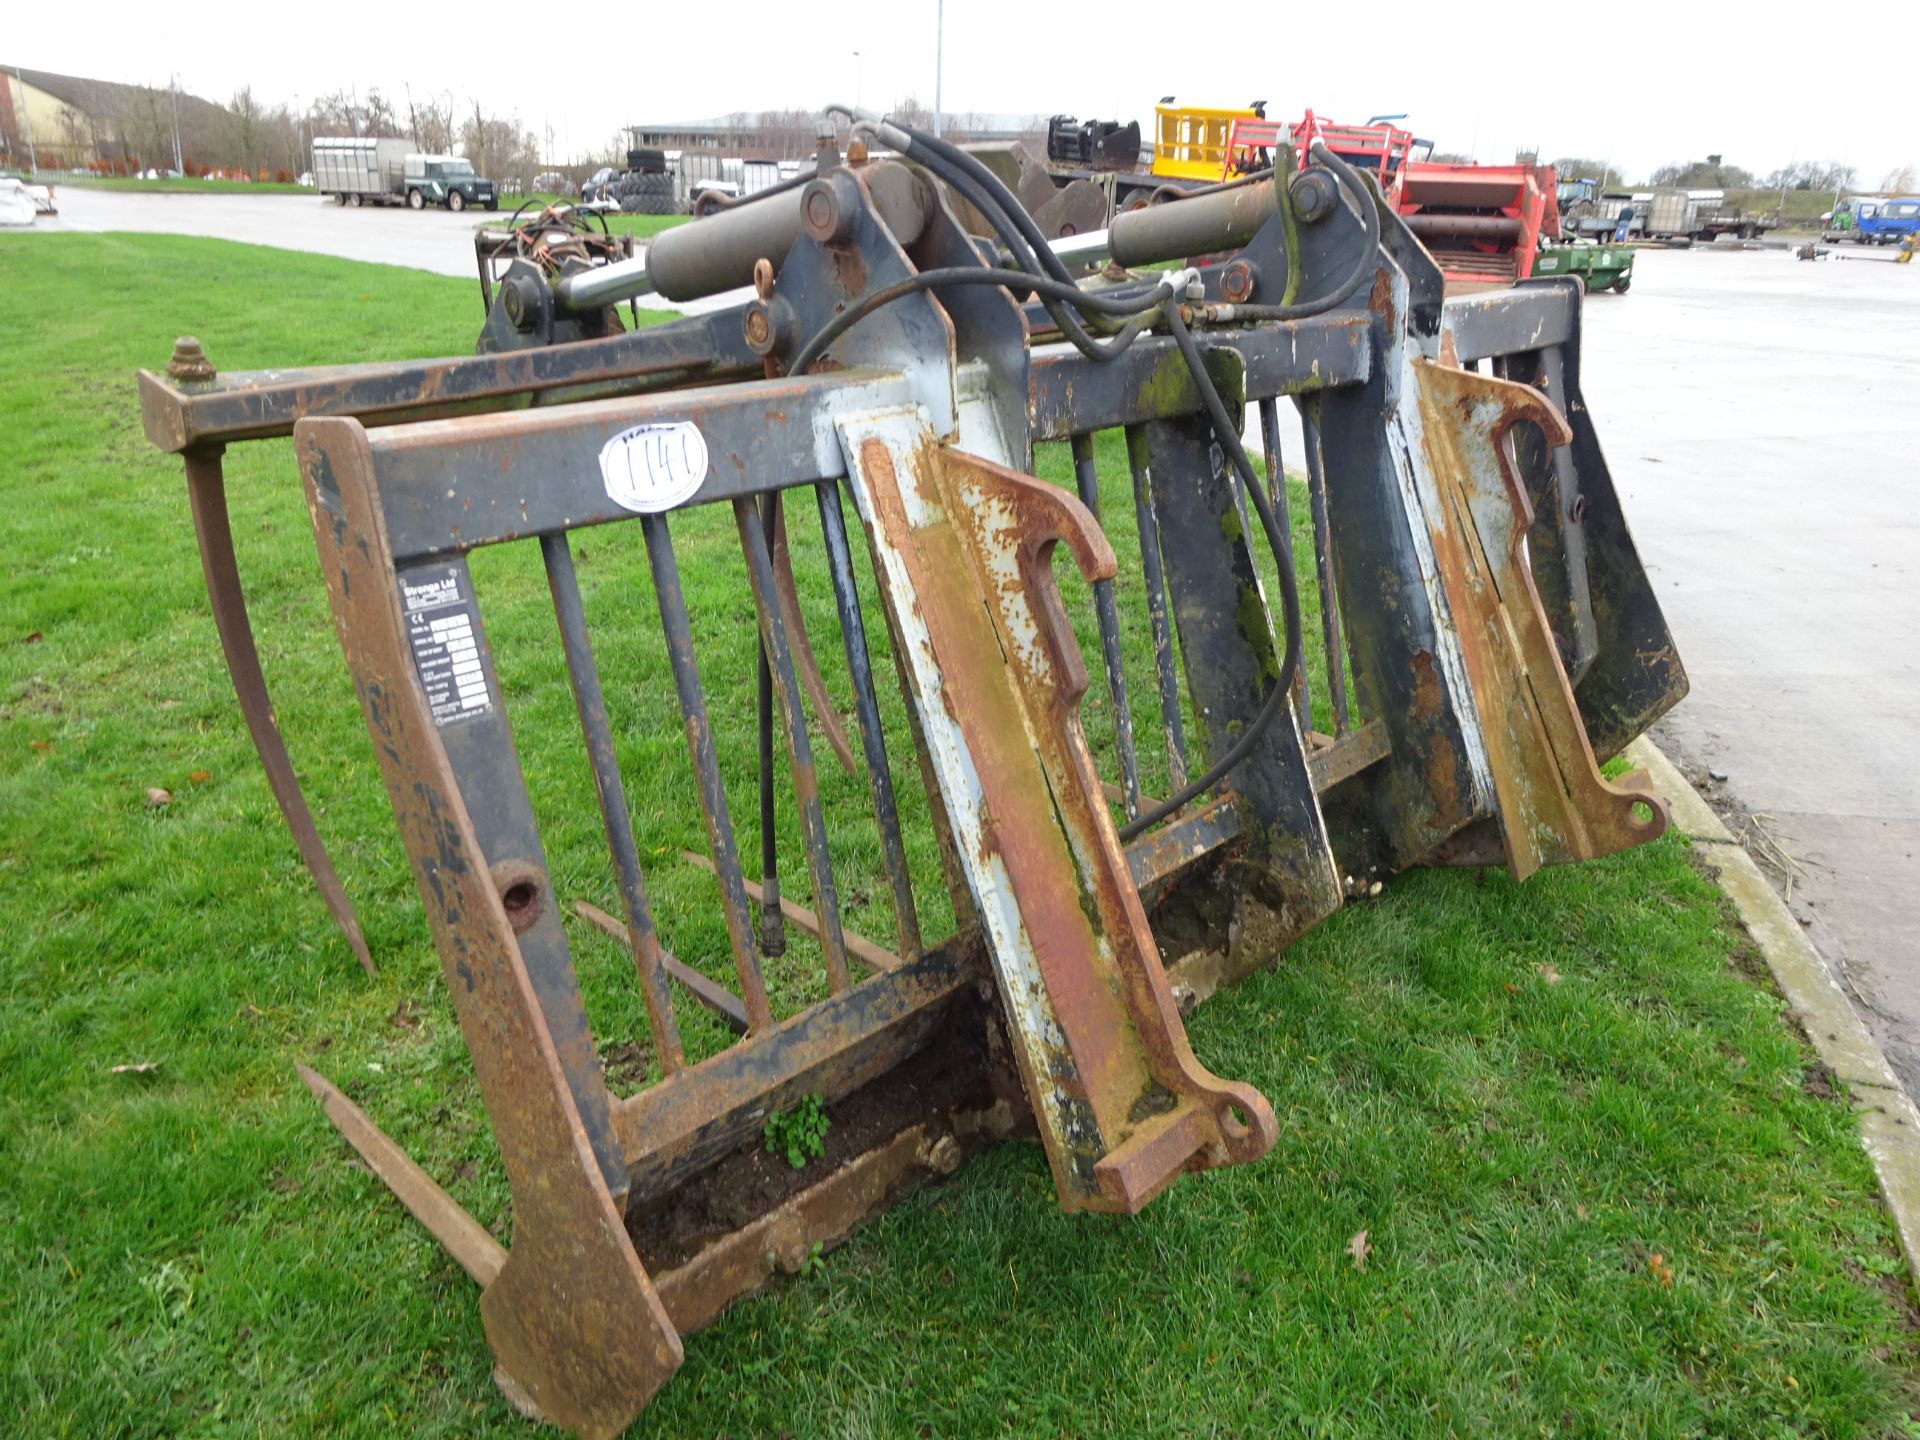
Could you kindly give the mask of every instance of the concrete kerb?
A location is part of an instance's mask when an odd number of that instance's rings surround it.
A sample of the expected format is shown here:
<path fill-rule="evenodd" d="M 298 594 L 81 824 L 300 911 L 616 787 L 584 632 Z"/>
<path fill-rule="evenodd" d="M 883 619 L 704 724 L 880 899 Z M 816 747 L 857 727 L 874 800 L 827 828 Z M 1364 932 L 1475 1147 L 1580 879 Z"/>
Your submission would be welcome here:
<path fill-rule="evenodd" d="M 1652 741 L 1643 736 L 1626 749 L 1625 759 L 1648 773 L 1655 790 L 1667 803 L 1673 823 L 1692 838 L 1695 853 L 1732 903 L 1744 927 L 1764 958 L 1792 1012 L 1828 1070 L 1845 1084 L 1857 1116 L 1862 1143 L 1874 1164 L 1882 1193 L 1894 1217 L 1911 1279 L 1920 1278 L 1920 1111 L 1899 1083 L 1880 1048 L 1858 1016 L 1839 978 L 1807 937 L 1763 872 L 1703 799 Z"/>

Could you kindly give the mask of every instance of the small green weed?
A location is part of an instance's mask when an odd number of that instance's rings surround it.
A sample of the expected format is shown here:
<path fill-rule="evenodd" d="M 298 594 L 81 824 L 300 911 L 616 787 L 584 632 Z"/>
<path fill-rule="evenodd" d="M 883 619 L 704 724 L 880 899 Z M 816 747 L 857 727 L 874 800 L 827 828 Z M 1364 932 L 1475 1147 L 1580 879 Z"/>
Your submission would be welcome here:
<path fill-rule="evenodd" d="M 830 1127 L 822 1096 L 816 1093 L 807 1095 L 791 1109 L 770 1113 L 763 1132 L 767 1151 L 784 1157 L 793 1169 L 803 1168 L 808 1161 L 824 1154 L 824 1141 Z"/>

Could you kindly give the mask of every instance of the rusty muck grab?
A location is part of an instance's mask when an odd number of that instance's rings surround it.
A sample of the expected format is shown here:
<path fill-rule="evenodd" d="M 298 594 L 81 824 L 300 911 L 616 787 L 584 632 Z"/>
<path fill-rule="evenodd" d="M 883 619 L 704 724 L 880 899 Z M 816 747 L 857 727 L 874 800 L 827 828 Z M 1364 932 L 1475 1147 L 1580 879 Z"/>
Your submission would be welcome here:
<path fill-rule="evenodd" d="M 1351 880 L 1429 864 L 1505 864 L 1517 878 L 1657 836 L 1666 814 L 1639 775 L 1607 780 L 1598 767 L 1681 697 L 1687 682 L 1627 528 L 1578 385 L 1580 289 L 1562 280 L 1447 301 L 1434 263 L 1367 181 L 1321 150 L 1299 171 L 1118 216 L 1109 231 L 1050 244 L 988 167 L 930 135 L 864 120 L 846 159 L 826 148 L 814 177 L 659 236 L 648 250 L 482 237 L 486 324 L 474 357 L 221 376 L 192 344 L 139 382 L 149 437 L 183 458 L 210 596 L 246 719 L 297 843 L 352 949 L 367 950 L 293 774 L 258 665 L 223 502 L 223 447 L 292 434 L 335 623 L 512 1189 L 512 1244 L 502 1245 L 320 1073 L 300 1072 L 344 1136 L 476 1281 L 500 1387 L 524 1410 L 585 1437 L 619 1433 L 680 1364 L 687 1335 L 902 1195 L 1018 1129 L 1038 1135 L 1064 1209 L 1134 1213 L 1187 1173 L 1260 1161 L 1277 1136 L 1269 1100 L 1194 1055 L 1181 1016 L 1343 905 Z M 543 569 L 619 914 L 561 892 L 537 815 L 518 740 L 472 558 L 491 547 L 527 547 Z M 619 695 L 672 694 L 717 922 L 711 953 L 676 953 L 648 885 L 658 818 L 630 804 Z M 753 840 L 741 842 L 716 720 L 714 666 L 681 567 L 694 543 L 743 571 L 757 633 Z M 653 631 L 648 672 L 602 680 L 576 553 L 594 526 L 637 535 L 649 582 L 601 624 Z M 618 1093 L 573 958 L 588 929 L 625 945 L 644 1018 L 647 1084 Z M 774 1187 L 741 1187 L 770 1118 L 812 1098 L 833 1118 L 827 1157 Z M 1322 625 L 1302 635 L 1278 426 L 1281 402 L 1297 407 Z M 614 307 L 649 289 L 684 302 L 739 289 L 738 299 L 693 318 L 626 331 Z M 1102 509 L 1094 436 L 1123 432 L 1131 503 Z M 1034 478 L 1035 446 L 1071 446 L 1073 489 Z M 848 852 L 874 857 L 857 882 L 877 899 L 851 920 Z M 1239 438 L 1249 410 L 1262 421 L 1266 482 Z M 1082 727 L 1088 693 L 1109 718 L 1097 748 Z M 1320 651 L 1325 694 L 1308 693 L 1307 648 Z"/>

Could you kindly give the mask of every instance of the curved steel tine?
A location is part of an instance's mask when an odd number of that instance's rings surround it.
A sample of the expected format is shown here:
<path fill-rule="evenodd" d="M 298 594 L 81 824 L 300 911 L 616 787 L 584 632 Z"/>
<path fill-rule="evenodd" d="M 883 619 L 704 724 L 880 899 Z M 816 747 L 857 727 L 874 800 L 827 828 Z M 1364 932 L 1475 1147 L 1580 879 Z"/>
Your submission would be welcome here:
<path fill-rule="evenodd" d="M 281 735 L 261 668 L 236 560 L 226 498 L 220 446 L 184 452 L 190 506 L 212 613 L 242 714 L 273 793 L 302 858 L 334 920 L 368 976 L 376 971 L 355 913 L 316 828 Z"/>

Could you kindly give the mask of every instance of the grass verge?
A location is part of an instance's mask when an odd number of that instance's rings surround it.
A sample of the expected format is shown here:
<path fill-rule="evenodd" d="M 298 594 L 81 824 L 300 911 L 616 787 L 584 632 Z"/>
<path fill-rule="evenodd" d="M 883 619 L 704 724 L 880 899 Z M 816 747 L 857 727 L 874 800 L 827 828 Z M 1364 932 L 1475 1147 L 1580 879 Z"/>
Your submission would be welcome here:
<path fill-rule="evenodd" d="M 1194 1049 L 1213 1070 L 1259 1084 L 1281 1116 L 1278 1147 L 1258 1166 L 1185 1180 L 1134 1221 L 1060 1215 L 1037 1147 L 1006 1145 L 700 1336 L 636 1434 L 1911 1435 L 1914 1351 L 1897 1250 L 1852 1126 L 1769 993 L 1752 982 L 1714 894 L 1674 838 L 1516 888 L 1500 873 L 1419 872 L 1342 914 L 1193 1018 Z M 202 592 L 177 467 L 140 437 L 130 374 L 194 332 L 224 369 L 466 351 L 479 322 L 470 281 L 175 236 L 24 235 L 0 240 L 0 275 L 21 342 L 0 349 L 0 487 L 10 560 L 0 579 L 0 1329 L 0 1413 L 32 1435 L 531 1435 L 495 1394 L 471 1285 L 346 1153 L 290 1070 L 316 1060 L 484 1221 L 507 1235 L 505 1186 L 332 631 L 288 444 L 241 446 L 228 454 L 235 525 L 282 723 L 383 968 L 369 982 L 333 935 L 285 837 L 234 710 Z M 619 525 L 581 535 L 577 557 L 664 937 L 684 959 L 712 967 L 725 948 L 708 880 L 671 859 L 700 835 L 638 537 Z M 558 890 L 614 904 L 537 560 L 522 545 L 479 557 L 475 571 Z M 736 818 L 752 814 L 751 603 L 722 517 L 688 516 L 675 530 Z M 884 894 L 860 826 L 862 780 L 823 767 L 851 926 L 885 940 Z M 602 1048 L 644 1040 L 644 1017 L 617 947 L 572 936 Z M 1099 451 L 1128 615 L 1141 605 L 1123 459 Z M 824 653 L 833 641 L 811 528 L 794 524 L 803 598 Z M 1135 683 L 1147 782 L 1164 783 L 1148 684 Z M 919 872 L 933 861 L 909 763 L 899 768 Z M 772 977 L 787 1010 L 814 994 L 802 959 Z M 1095 683 L 1086 724 L 1098 756 L 1111 754 L 1111 721 Z M 1067 606 L 1090 637 L 1085 590 L 1066 581 Z"/>
<path fill-rule="evenodd" d="M 42 181 L 53 185 L 57 191 L 63 188 L 86 188 L 151 193 L 190 194 L 203 193 L 224 194 L 315 195 L 314 187 L 280 182 L 251 182 L 200 177 L 163 178 L 148 179 L 132 176 L 113 176 L 43 175 Z"/>

